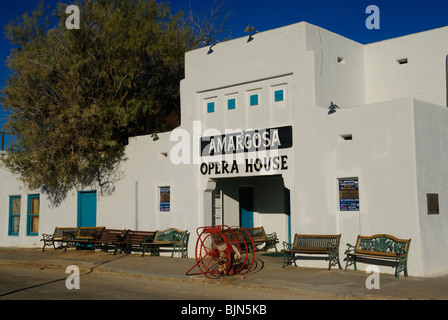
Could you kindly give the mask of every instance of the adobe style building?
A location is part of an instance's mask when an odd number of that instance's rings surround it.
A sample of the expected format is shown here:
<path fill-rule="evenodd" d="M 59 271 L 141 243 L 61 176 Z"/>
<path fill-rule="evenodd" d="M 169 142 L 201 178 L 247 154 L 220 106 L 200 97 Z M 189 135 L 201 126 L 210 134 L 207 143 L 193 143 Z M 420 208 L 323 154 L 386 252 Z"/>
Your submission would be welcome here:
<path fill-rule="evenodd" d="M 122 175 L 111 195 L 101 196 L 98 187 L 73 191 L 61 205 L 53 207 L 39 191 L 27 190 L 14 175 L 0 169 L 0 246 L 40 246 L 41 233 L 51 233 L 56 226 L 77 226 L 92 225 L 143 230 L 157 230 L 173 227 L 191 231 L 189 254 L 194 257 L 197 227 L 214 225 L 264 226 L 267 233 L 276 232 L 281 242 L 292 240 L 295 233 L 341 234 L 341 260 L 347 243 L 355 243 L 357 235 L 389 234 L 398 238 L 411 239 L 408 264 L 409 276 L 425 276 L 448 271 L 448 133 L 447 78 L 448 27 L 366 45 L 361 44 L 307 23 L 303 22 L 281 28 L 259 33 L 186 53 L 185 78 L 181 83 L 181 126 L 170 132 L 132 138 L 126 150 L 127 159 L 118 170 Z M 322 261 L 302 261 L 300 265 L 326 267 Z M 394 273 L 394 268 L 383 268 L 384 272 Z"/>

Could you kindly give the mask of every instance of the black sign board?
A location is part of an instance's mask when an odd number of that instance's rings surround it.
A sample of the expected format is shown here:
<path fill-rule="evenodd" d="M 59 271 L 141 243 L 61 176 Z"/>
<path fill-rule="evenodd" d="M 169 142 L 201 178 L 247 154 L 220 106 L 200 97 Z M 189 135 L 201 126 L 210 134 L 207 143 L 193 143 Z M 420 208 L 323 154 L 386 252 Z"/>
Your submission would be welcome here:
<path fill-rule="evenodd" d="M 201 156 L 209 156 L 231 154 L 245 152 L 269 150 L 283 149 L 292 147 L 292 126 L 284 126 L 275 128 L 254 130 L 214 136 L 202 137 L 200 142 L 201 148 Z"/>

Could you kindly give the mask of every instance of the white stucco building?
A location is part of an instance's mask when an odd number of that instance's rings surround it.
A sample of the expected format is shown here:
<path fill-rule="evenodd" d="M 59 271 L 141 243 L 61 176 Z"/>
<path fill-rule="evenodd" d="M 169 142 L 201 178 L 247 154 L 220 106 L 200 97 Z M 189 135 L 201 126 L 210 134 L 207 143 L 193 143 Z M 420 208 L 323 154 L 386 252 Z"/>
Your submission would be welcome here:
<path fill-rule="evenodd" d="M 341 260 L 347 242 L 354 244 L 357 235 L 391 234 L 399 238 L 411 239 L 408 266 L 410 276 L 424 276 L 448 271 L 448 133 L 447 78 L 448 27 L 371 44 L 363 45 L 315 26 L 304 22 L 191 51 L 186 54 L 185 78 L 181 83 L 181 126 L 172 132 L 159 134 L 156 141 L 151 135 L 132 138 L 126 150 L 127 160 L 122 165 L 123 176 L 110 196 L 100 196 L 94 187 L 90 190 L 74 190 L 60 206 L 54 207 L 37 191 L 26 190 L 16 177 L 0 168 L 0 246 L 41 246 L 40 234 L 52 232 L 55 226 L 75 226 L 93 224 L 114 228 L 153 230 L 175 227 L 191 231 L 189 251 L 193 258 L 197 227 L 215 224 L 264 226 L 267 233 L 276 232 L 281 241 L 290 241 L 295 233 L 341 234 Z M 307 261 L 300 264 L 326 266 L 322 261 Z M 339 107 L 333 114 L 328 108 L 332 102 Z M 384 268 L 385 272 L 393 272 L 393 268 Z M 39 208 L 32 209 L 36 200 Z"/>

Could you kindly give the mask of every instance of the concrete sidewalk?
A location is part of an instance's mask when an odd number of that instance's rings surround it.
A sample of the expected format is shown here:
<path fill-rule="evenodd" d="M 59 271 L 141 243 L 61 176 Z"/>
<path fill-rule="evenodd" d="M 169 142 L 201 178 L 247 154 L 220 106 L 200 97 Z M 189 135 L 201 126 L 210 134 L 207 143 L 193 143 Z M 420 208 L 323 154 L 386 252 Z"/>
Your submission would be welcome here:
<path fill-rule="evenodd" d="M 289 266 L 282 269 L 283 258 L 257 253 L 254 271 L 244 275 L 229 276 L 218 279 L 208 279 L 201 274 L 187 276 L 186 272 L 195 265 L 195 260 L 165 257 L 154 257 L 148 256 L 142 257 L 138 254 L 126 255 L 95 251 L 69 250 L 65 251 L 61 250 L 48 249 L 43 253 L 41 249 L 5 248 L 0 248 L 0 273 L 2 265 L 19 265 L 23 267 L 38 268 L 65 268 L 70 265 L 77 265 L 82 273 L 94 270 L 112 271 L 121 273 L 134 274 L 161 279 L 167 279 L 186 282 L 195 281 L 211 282 L 234 286 L 254 286 L 258 288 L 273 290 L 277 289 L 294 291 L 301 294 L 328 299 L 448 299 L 448 275 L 435 276 L 423 278 L 409 277 L 405 278 L 402 273 L 398 279 L 392 275 L 386 274 L 380 274 L 380 289 L 366 289 L 366 280 L 369 275 L 362 271 L 345 271 L 334 268 L 328 271 L 324 261 L 322 269 Z M 195 268 L 191 273 L 199 272 Z"/>

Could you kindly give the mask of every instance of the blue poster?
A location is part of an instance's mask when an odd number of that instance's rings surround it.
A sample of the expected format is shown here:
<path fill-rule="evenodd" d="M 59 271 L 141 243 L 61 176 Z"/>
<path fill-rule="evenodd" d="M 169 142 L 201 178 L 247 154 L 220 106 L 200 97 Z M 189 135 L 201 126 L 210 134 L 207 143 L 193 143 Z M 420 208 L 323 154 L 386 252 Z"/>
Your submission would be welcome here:
<path fill-rule="evenodd" d="M 169 212 L 170 210 L 170 187 L 161 187 L 160 190 L 160 212 Z"/>
<path fill-rule="evenodd" d="M 359 211 L 359 194 L 358 179 L 340 179 L 339 182 L 339 191 L 340 207 L 340 211 Z"/>

